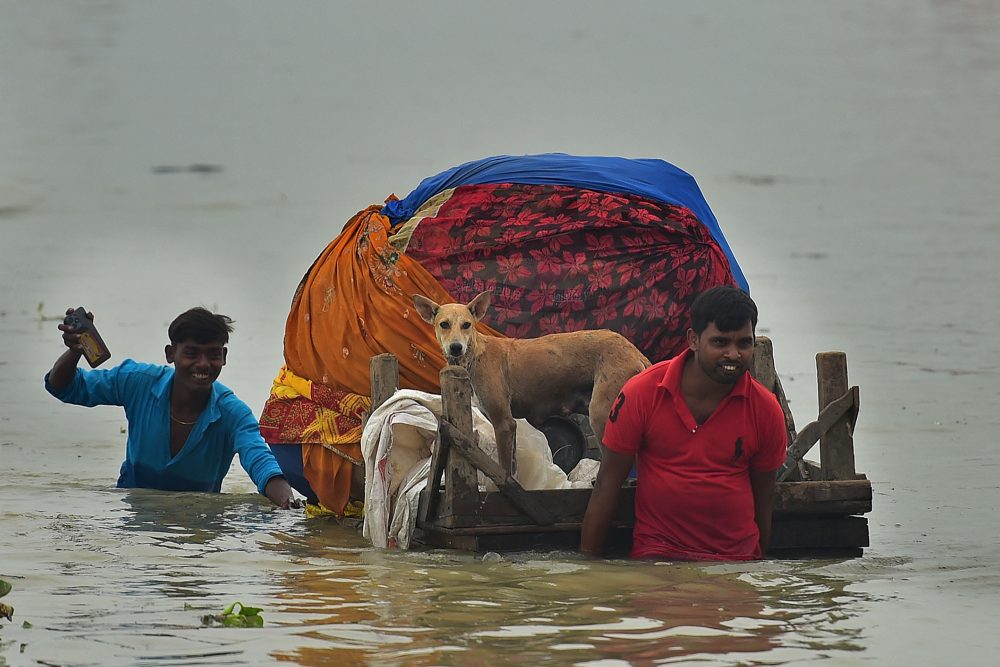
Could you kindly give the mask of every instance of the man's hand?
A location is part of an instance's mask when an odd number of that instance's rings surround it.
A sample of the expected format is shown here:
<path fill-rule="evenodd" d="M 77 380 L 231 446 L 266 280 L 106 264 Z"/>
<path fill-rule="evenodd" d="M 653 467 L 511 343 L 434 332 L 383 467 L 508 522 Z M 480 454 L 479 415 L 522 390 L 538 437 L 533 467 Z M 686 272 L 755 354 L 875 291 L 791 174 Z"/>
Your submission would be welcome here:
<path fill-rule="evenodd" d="M 277 475 L 269 480 L 265 486 L 264 492 L 274 505 L 282 509 L 301 509 L 303 506 L 302 500 L 295 497 L 291 487 L 283 476 Z"/>
<path fill-rule="evenodd" d="M 83 350 L 80 341 L 80 334 L 76 333 L 74 329 L 63 321 L 59 323 L 58 328 L 62 333 L 63 341 L 66 347 L 82 356 Z M 66 317 L 72 314 L 77 310 L 71 307 L 66 309 Z M 93 313 L 88 311 L 86 315 L 91 322 L 95 321 Z"/>
<path fill-rule="evenodd" d="M 57 359 L 48 375 L 49 384 L 57 391 L 65 389 L 72 381 L 76 375 L 78 362 L 83 355 L 83 351 L 80 341 L 80 334 L 75 333 L 73 329 L 63 322 L 59 322 L 58 328 L 62 333 L 63 342 L 67 349 Z M 68 308 L 66 312 L 67 316 L 74 312 L 75 308 Z M 92 322 L 94 318 L 92 313 L 88 312 L 87 316 Z"/>

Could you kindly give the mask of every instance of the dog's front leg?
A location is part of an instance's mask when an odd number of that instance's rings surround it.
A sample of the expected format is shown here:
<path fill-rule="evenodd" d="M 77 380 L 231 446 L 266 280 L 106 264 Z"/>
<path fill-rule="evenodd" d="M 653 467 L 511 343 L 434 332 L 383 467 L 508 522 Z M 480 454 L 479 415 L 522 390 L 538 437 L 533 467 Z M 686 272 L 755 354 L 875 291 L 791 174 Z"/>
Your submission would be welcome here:
<path fill-rule="evenodd" d="M 497 447 L 497 453 L 500 464 L 508 476 L 512 476 L 514 472 L 514 455 L 516 444 L 516 422 L 508 411 L 507 416 L 500 416 L 492 421 L 496 437 Z"/>
<path fill-rule="evenodd" d="M 508 475 L 513 475 L 516 428 L 510 405 L 510 399 L 498 388 L 481 383 L 474 388 L 485 413 L 493 427 L 497 446 L 497 454 L 498 462 Z"/>

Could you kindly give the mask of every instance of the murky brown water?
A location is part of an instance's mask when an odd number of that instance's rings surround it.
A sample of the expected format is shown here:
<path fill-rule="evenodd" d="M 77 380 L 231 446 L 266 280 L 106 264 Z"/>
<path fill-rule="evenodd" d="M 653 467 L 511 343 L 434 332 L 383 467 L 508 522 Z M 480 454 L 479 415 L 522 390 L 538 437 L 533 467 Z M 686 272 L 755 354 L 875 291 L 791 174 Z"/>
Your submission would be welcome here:
<path fill-rule="evenodd" d="M 13 582 L 14 623 L 0 621 L 0 665 L 331 664 L 796 664 L 825 661 L 829 664 L 994 664 L 1000 579 L 998 411 L 1000 367 L 997 354 L 1000 136 L 994 116 L 1000 102 L 1000 7 L 984 2 L 626 4 L 455 3 L 271 4 L 176 2 L 29 3 L 0 0 L 0 522 L 0 576 Z M 706 566 L 583 561 L 573 553 L 512 555 L 497 563 L 447 551 L 375 552 L 351 529 L 272 510 L 236 467 L 220 496 L 113 490 L 124 442 L 120 410 L 63 407 L 43 393 L 41 377 L 61 348 L 55 324 L 40 319 L 81 303 L 91 309 L 116 358 L 159 359 L 171 316 L 199 302 L 238 320 L 223 381 L 259 410 L 281 359 L 281 337 L 291 291 L 310 262 L 351 213 L 446 167 L 490 154 L 550 151 L 664 157 L 696 175 L 748 276 L 799 424 L 815 417 L 815 351 L 843 349 L 863 398 L 856 443 L 858 465 L 875 483 L 870 548 L 861 559 Z M 263 608 L 264 629 L 202 628 L 200 618 L 236 600 Z"/>

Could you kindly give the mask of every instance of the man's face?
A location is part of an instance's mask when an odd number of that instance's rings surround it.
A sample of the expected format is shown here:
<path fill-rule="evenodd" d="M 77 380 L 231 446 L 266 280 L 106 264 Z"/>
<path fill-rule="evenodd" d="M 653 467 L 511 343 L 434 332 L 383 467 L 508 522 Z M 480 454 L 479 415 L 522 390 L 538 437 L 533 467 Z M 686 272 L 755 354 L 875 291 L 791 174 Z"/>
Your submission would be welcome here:
<path fill-rule="evenodd" d="M 189 340 L 166 346 L 165 350 L 167 362 L 175 365 L 175 382 L 180 382 L 194 389 L 210 387 L 219 376 L 226 361 L 227 350 L 223 342 L 200 343 Z"/>
<path fill-rule="evenodd" d="M 751 324 L 748 320 L 743 327 L 732 331 L 719 331 L 714 322 L 710 322 L 706 328 L 700 335 L 689 329 L 688 334 L 689 348 L 694 351 L 695 360 L 707 376 L 718 383 L 730 385 L 734 384 L 749 370 L 754 348 L 754 332 Z"/>

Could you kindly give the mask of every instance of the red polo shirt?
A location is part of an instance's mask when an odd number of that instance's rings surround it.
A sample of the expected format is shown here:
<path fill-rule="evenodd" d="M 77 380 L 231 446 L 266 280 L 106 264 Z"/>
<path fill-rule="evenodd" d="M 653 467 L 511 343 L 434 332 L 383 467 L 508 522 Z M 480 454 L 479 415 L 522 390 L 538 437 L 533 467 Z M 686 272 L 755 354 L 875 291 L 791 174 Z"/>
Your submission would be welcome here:
<path fill-rule="evenodd" d="M 784 416 L 776 397 L 746 373 L 703 424 L 698 426 L 679 388 L 683 367 L 691 352 L 687 351 L 674 358 L 652 366 L 628 381 L 609 417 L 603 443 L 613 451 L 636 456 L 637 482 L 632 558 L 658 557 L 689 560 L 749 560 L 761 557 L 749 471 L 770 471 L 778 469 L 785 460 L 787 439 Z"/>

